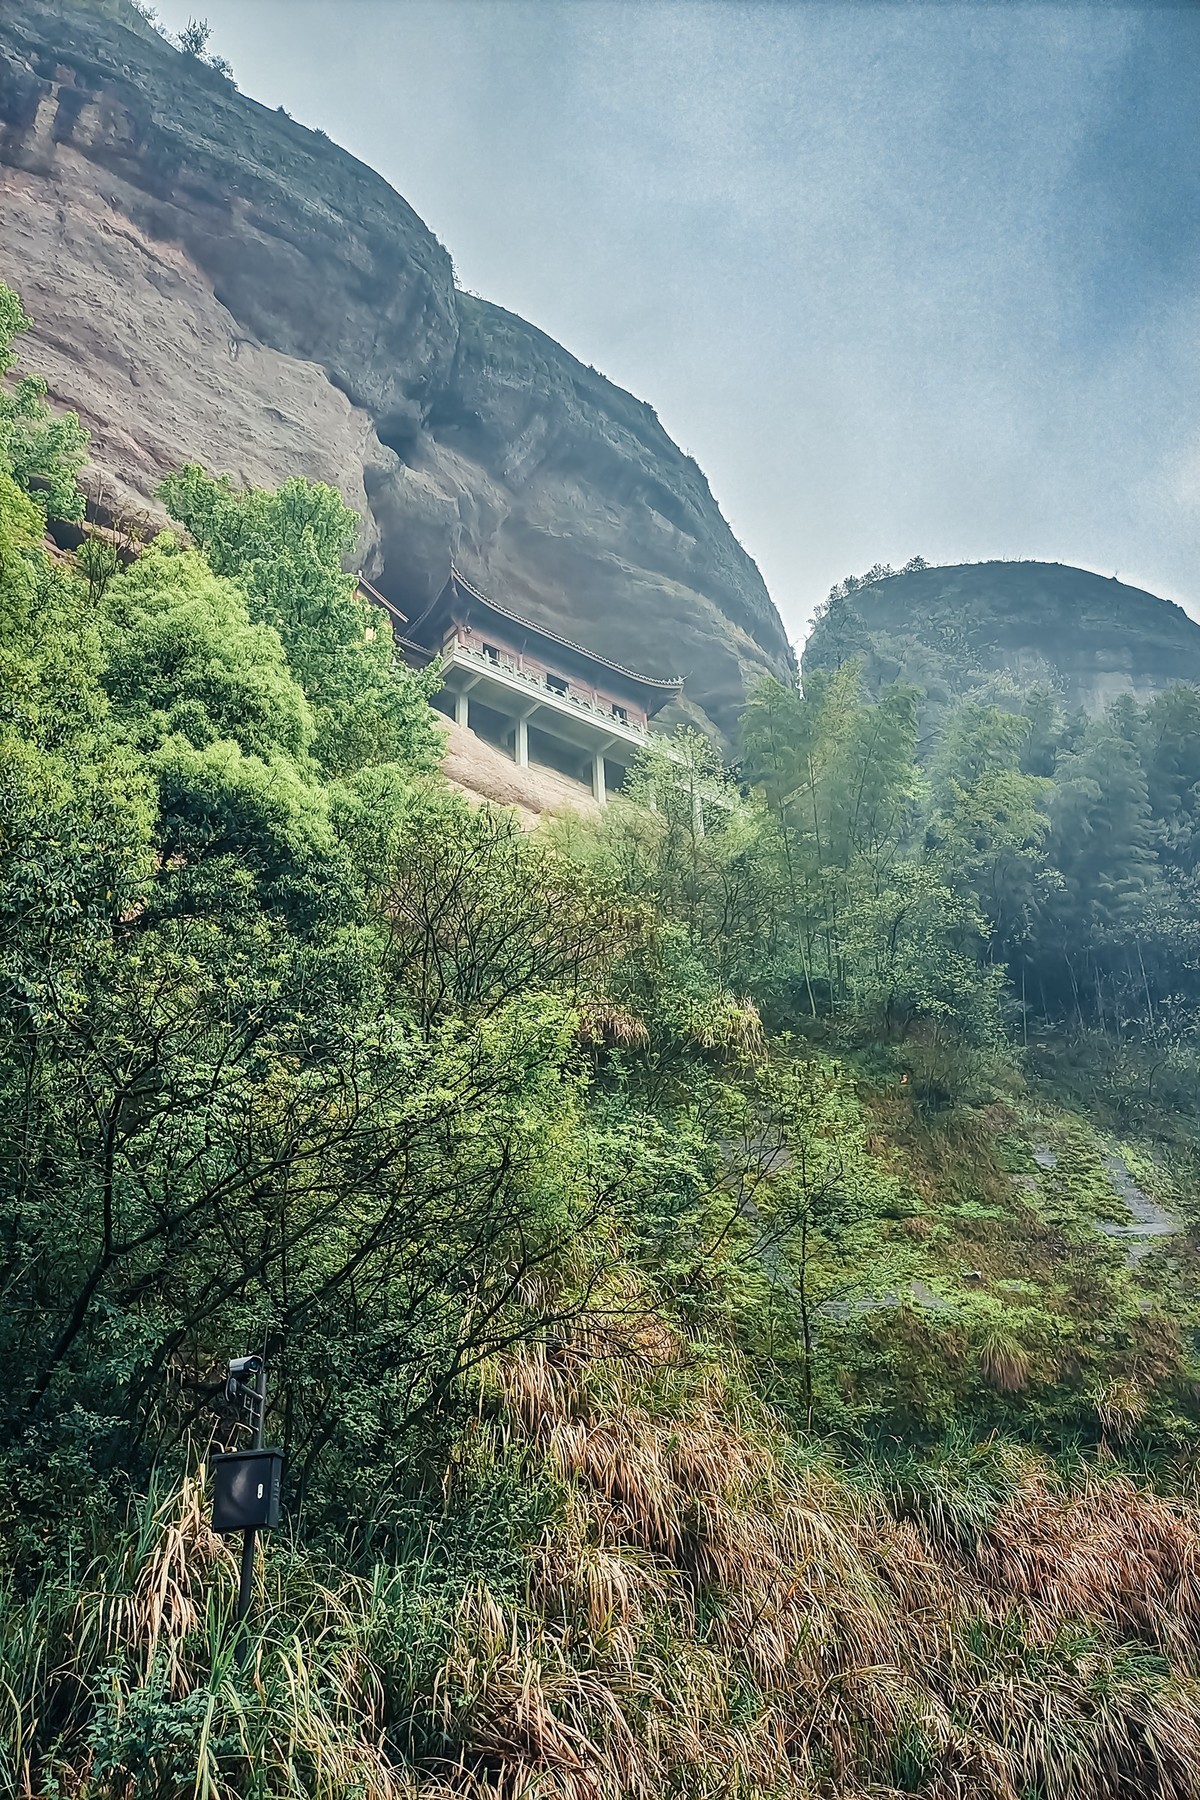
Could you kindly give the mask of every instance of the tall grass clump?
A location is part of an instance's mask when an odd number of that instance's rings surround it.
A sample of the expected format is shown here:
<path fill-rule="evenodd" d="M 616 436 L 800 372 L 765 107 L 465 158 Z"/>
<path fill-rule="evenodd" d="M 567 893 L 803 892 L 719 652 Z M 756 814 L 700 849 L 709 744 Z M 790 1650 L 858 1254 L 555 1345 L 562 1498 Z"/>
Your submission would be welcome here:
<path fill-rule="evenodd" d="M 21 1797 L 248 1796 L 566 1796 L 901 1794 L 1081 1800 L 1193 1795 L 1200 1762 L 1200 1512 L 1185 1501 L 1156 1497 L 1125 1475 L 1085 1472 L 1069 1485 L 1034 1454 L 997 1445 L 851 1479 L 779 1435 L 723 1374 L 651 1322 L 614 1341 L 610 1328 L 498 1359 L 483 1382 L 473 1434 L 494 1457 L 516 1456 L 558 1496 L 514 1584 L 447 1575 L 429 1555 L 350 1576 L 277 1537 L 260 1567 L 250 1654 L 240 1667 L 231 1626 L 236 1561 L 207 1528 L 203 1488 L 192 1478 L 140 1505 L 106 1555 L 21 1593 L 11 1579 L 0 1591 L 0 1697 L 5 1788 Z"/>

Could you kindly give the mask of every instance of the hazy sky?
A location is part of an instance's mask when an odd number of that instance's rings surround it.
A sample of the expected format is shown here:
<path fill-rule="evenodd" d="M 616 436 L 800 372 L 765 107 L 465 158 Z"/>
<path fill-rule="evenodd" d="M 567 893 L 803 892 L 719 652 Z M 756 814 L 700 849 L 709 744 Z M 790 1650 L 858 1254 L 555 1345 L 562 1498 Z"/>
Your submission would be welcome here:
<path fill-rule="evenodd" d="M 794 637 L 834 580 L 880 561 L 1038 557 L 1082 564 L 1200 607 L 1200 5 L 1021 4 L 692 0 L 157 0 L 161 21 L 175 29 L 200 12 L 244 91 L 326 131 L 400 190 L 452 252 L 461 284 L 521 314 L 656 407 L 668 431 L 699 460 L 732 527 L 755 557 Z"/>

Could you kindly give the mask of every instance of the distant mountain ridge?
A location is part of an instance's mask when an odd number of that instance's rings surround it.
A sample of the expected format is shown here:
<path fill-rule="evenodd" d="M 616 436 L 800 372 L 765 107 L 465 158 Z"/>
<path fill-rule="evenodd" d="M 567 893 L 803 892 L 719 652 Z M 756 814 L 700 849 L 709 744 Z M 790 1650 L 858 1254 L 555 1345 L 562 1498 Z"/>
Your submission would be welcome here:
<path fill-rule="evenodd" d="M 839 664 L 854 655 L 862 658 L 867 686 L 873 691 L 900 678 L 921 687 L 933 704 L 945 704 L 974 687 L 1008 683 L 1019 690 L 1046 683 L 1057 691 L 1066 707 L 1097 713 L 1121 693 L 1145 700 L 1177 681 L 1200 683 L 1200 626 L 1180 606 L 1115 579 L 1067 565 L 1034 561 L 997 561 L 911 569 L 876 580 L 832 601 L 815 624 L 803 649 L 803 670 Z"/>
<path fill-rule="evenodd" d="M 366 520 L 361 552 L 366 569 L 405 610 L 419 610 L 443 585 L 451 559 L 487 592 L 611 657 L 659 676 L 684 674 L 696 713 L 731 738 L 747 687 L 767 671 L 790 679 L 795 657 L 758 569 L 727 527 L 700 468 L 673 443 L 652 411 L 520 318 L 456 290 L 449 253 L 387 182 L 323 136 L 245 97 L 216 71 L 174 49 L 124 0 L 0 0 L 0 275 L 20 291 L 35 322 L 24 359 L 49 380 L 52 398 L 83 413 L 111 497 L 144 502 L 165 470 L 190 453 L 216 471 L 263 483 L 300 473 L 334 482 Z"/>

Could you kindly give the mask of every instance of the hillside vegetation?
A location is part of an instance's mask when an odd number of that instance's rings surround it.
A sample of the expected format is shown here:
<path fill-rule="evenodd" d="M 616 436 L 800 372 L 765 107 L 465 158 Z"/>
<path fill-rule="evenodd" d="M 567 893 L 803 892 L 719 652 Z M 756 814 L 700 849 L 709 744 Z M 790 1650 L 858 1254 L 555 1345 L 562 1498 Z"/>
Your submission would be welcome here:
<path fill-rule="evenodd" d="M 1066 707 L 1099 715 L 1114 698 L 1127 694 L 1144 702 L 1180 681 L 1200 682 L 1200 626 L 1180 607 L 1117 579 L 1066 565 L 1025 561 L 998 561 L 942 567 L 915 558 L 899 572 L 883 565 L 837 584 L 819 613 L 803 652 L 806 671 L 859 658 L 870 694 L 900 678 L 920 686 L 932 719 L 968 693 L 1005 702 L 1041 684 L 1052 688 Z"/>
<path fill-rule="evenodd" d="M 83 435 L 27 383 L 0 399 L 0 1367 L 0 1789 L 33 1800 L 698 1796 L 1185 1797 L 1200 1770 L 1200 1532 L 1194 1235 L 1200 695 L 1183 688 L 1087 721 L 1035 693 L 1019 712 L 968 702 L 922 743 L 913 689 L 862 699 L 857 666 L 756 691 L 735 777 L 688 731 L 648 752 L 624 801 L 527 832 L 504 810 L 471 807 L 444 782 L 429 677 L 405 671 L 340 568 L 358 523 L 332 490 L 300 481 L 243 493 L 189 465 L 163 485 L 177 527 L 130 557 L 99 531 L 72 557 L 46 547 L 46 514 L 75 515 Z M 262 1348 L 273 1378 L 269 1436 L 286 1450 L 286 1522 L 261 1551 L 250 1630 L 235 1632 L 236 1556 L 207 1526 L 207 1450 L 241 1440 L 222 1393 L 226 1357 Z M 24 316 L 0 288 L 5 368 Z"/>

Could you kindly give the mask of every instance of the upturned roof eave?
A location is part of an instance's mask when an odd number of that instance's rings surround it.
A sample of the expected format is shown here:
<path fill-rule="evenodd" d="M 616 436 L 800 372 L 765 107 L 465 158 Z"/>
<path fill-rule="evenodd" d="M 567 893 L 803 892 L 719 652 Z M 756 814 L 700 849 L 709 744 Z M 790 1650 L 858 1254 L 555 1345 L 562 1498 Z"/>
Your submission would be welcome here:
<path fill-rule="evenodd" d="M 535 634 L 548 642 L 585 658 L 642 688 L 654 691 L 662 696 L 659 704 L 665 704 L 667 699 L 684 691 L 684 677 L 657 678 L 632 670 L 605 656 L 568 638 L 548 627 L 530 619 L 486 595 L 452 565 L 446 582 L 437 596 L 409 627 L 409 635 L 415 637 L 427 620 L 434 616 L 452 590 L 459 589 L 490 612 Z"/>

